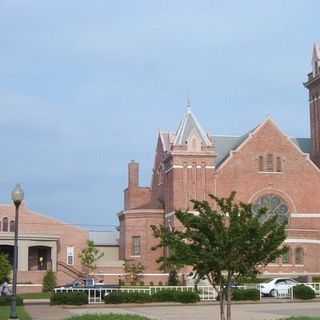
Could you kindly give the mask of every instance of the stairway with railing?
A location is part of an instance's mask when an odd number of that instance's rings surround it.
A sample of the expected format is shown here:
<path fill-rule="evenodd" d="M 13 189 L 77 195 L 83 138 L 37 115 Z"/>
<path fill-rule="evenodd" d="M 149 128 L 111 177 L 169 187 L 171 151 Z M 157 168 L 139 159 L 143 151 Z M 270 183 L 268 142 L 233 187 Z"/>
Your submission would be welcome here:
<path fill-rule="evenodd" d="M 75 279 L 82 278 L 86 276 L 86 273 L 85 273 L 70 265 L 62 261 L 58 261 L 58 271 L 64 272 L 66 274 L 73 279 Z"/>

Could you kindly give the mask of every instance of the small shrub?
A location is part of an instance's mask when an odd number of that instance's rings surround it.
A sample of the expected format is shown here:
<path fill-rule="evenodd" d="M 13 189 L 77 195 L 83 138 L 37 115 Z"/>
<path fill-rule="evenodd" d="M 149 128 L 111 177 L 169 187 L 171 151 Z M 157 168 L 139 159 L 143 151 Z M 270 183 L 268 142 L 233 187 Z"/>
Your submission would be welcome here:
<path fill-rule="evenodd" d="M 119 286 L 124 286 L 125 284 L 124 280 L 120 279 L 118 281 Z"/>
<path fill-rule="evenodd" d="M 83 292 L 70 292 L 66 293 L 53 293 L 50 298 L 50 304 L 53 305 L 79 305 L 88 304 L 88 298 L 87 293 Z"/>
<path fill-rule="evenodd" d="M 154 282 L 150 281 L 149 285 L 152 286 L 154 286 Z"/>
<path fill-rule="evenodd" d="M 159 286 L 163 286 L 163 282 L 161 281 L 159 281 L 158 284 Z"/>
<path fill-rule="evenodd" d="M 55 288 L 57 284 L 56 277 L 55 273 L 52 271 L 47 271 L 44 277 L 43 278 L 43 284 L 42 291 L 45 292 L 51 292 Z"/>
<path fill-rule="evenodd" d="M 234 289 L 232 293 L 232 300 L 238 301 L 245 300 L 259 300 L 260 298 L 260 294 L 259 290 L 255 289 Z"/>
<path fill-rule="evenodd" d="M 171 286 L 177 286 L 179 285 L 179 281 L 177 271 L 174 270 L 169 272 L 168 281 L 168 285 Z"/>
<path fill-rule="evenodd" d="M 0 296 L 0 306 L 7 306 L 11 305 L 11 300 L 12 296 Z M 17 306 L 19 306 L 23 305 L 23 301 L 22 297 L 18 296 L 16 296 L 16 302 Z"/>
<path fill-rule="evenodd" d="M 293 287 L 293 292 L 294 298 L 301 299 L 302 299 L 306 300 L 315 298 L 315 293 L 313 289 L 309 287 L 302 284 L 300 285 L 296 285 L 298 286 Z"/>
<path fill-rule="evenodd" d="M 140 281 L 139 284 L 140 286 L 144 286 L 145 285 L 144 281 Z"/>

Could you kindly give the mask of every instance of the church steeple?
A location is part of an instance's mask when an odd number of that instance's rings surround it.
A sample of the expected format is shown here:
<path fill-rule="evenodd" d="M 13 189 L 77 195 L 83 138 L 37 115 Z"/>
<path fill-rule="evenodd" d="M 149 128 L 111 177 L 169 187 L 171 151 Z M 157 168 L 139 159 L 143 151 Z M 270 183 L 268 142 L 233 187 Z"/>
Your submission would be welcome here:
<path fill-rule="evenodd" d="M 310 117 L 310 126 L 311 132 L 312 148 L 311 157 L 316 164 L 320 167 L 320 43 L 315 43 L 313 47 L 312 58 L 312 72 L 308 74 L 308 79 L 306 83 L 304 83 L 305 87 L 309 90 L 309 95 Z"/>
<path fill-rule="evenodd" d="M 199 151 L 201 150 L 201 146 L 205 147 L 212 146 L 212 142 L 207 135 L 194 115 L 191 110 L 190 100 L 188 99 L 187 107 L 187 111 L 184 116 L 183 120 L 182 120 L 176 133 L 176 136 L 174 141 L 174 145 L 187 145 L 191 146 L 198 147 Z"/>

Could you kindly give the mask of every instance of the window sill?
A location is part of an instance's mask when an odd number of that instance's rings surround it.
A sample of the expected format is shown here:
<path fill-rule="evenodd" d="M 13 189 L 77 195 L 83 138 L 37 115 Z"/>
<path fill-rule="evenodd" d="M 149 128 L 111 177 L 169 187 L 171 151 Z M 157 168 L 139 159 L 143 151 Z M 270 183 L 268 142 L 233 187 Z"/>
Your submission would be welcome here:
<path fill-rule="evenodd" d="M 136 258 L 141 258 L 141 255 L 132 255 L 129 257 Z"/>

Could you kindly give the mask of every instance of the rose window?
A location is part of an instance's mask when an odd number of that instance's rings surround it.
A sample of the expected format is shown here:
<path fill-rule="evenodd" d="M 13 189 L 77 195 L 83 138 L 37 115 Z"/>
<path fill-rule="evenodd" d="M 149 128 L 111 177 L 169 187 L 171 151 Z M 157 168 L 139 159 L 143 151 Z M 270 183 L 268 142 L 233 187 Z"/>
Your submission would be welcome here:
<path fill-rule="evenodd" d="M 253 205 L 253 212 L 258 213 L 260 209 L 264 208 L 267 210 L 266 213 L 266 217 L 276 215 L 278 218 L 280 223 L 288 223 L 289 213 L 289 209 L 287 203 L 280 197 L 276 195 L 272 194 L 268 194 L 261 197 L 257 199 L 257 200 Z"/>

